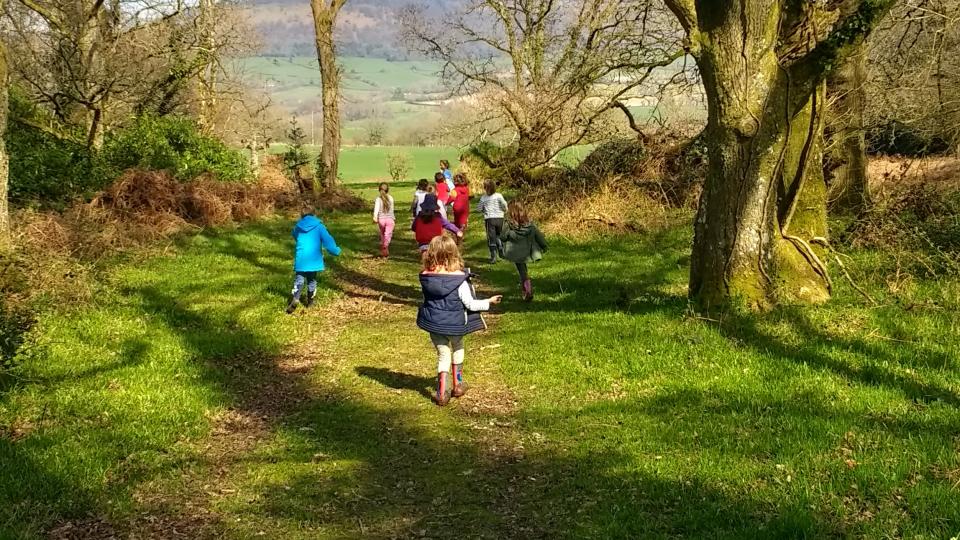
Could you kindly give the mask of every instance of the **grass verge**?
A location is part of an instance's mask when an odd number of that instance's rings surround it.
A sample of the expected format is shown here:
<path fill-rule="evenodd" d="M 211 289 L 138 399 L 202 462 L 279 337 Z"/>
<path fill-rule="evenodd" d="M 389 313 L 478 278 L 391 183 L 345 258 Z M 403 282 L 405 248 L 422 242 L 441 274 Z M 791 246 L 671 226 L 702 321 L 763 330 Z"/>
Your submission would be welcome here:
<path fill-rule="evenodd" d="M 850 265 L 880 304 L 869 307 L 844 286 L 827 307 L 787 306 L 765 317 L 727 316 L 721 323 L 699 319 L 686 311 L 685 285 L 690 237 L 687 227 L 591 240 L 554 239 L 546 260 L 531 267 L 538 298 L 530 305 L 518 301 L 513 267 L 484 265 L 482 230 L 475 219 L 468 235 L 468 262 L 481 273 L 482 289 L 509 294 L 490 331 L 467 339 L 467 374 L 473 390 L 446 410 L 428 401 L 435 363 L 428 339 L 413 323 L 419 296 L 416 259 L 401 222 L 391 261 L 374 259 L 376 233 L 366 213 L 332 215 L 327 222 L 348 252 L 323 281 L 325 308 L 287 318 L 279 312 L 289 279 L 287 221 L 197 236 L 165 256 L 120 266 L 109 275 L 94 306 L 40 321 L 47 353 L 27 360 L 18 384 L 0 396 L 0 423 L 10 435 L 0 439 L 0 535 L 31 537 L 57 522 L 91 515 L 142 535 L 141 522 L 129 521 L 152 495 L 188 490 L 190 505 L 169 500 L 163 511 L 187 516 L 199 505 L 213 518 L 200 536 L 236 537 L 534 537 L 863 537 L 948 538 L 960 532 L 960 388 L 957 383 L 960 340 L 955 316 L 960 290 L 957 281 L 913 279 L 908 300 L 888 284 L 882 256 L 865 251 Z M 220 419 L 227 412 L 269 419 L 253 444 L 237 445 L 224 465 L 197 468 L 205 444 L 221 449 Z M 274 396 L 285 405 L 269 410 L 257 403 Z M 393 190 L 402 203 L 409 185 Z M 364 185 L 360 192 L 372 200 L 373 187 Z M 200 481 L 181 483 L 191 473 Z"/>

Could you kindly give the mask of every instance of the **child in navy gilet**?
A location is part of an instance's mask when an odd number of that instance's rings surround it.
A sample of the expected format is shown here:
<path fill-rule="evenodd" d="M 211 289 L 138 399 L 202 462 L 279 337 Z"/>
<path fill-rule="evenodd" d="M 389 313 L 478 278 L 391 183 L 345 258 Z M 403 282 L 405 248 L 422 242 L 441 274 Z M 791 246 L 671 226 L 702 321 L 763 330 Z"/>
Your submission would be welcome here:
<path fill-rule="evenodd" d="M 430 333 L 431 340 L 437 350 L 438 360 L 436 394 L 433 399 L 440 407 L 448 404 L 452 396 L 458 398 L 466 393 L 467 387 L 463 380 L 464 336 L 487 327 L 479 312 L 489 311 L 490 306 L 501 302 L 502 296 L 498 295 L 484 300 L 476 299 L 456 243 L 453 239 L 447 236 L 439 236 L 430 241 L 424 261 L 424 269 L 420 276 L 424 299 L 417 316 L 417 326 Z M 450 382 L 451 368 L 453 377 Z"/>

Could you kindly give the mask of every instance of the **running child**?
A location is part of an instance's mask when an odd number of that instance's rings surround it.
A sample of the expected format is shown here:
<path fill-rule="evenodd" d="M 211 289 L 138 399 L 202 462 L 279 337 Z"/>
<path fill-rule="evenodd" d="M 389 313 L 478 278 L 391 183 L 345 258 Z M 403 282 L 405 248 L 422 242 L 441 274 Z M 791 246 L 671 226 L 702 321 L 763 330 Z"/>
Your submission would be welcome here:
<path fill-rule="evenodd" d="M 502 296 L 498 295 L 487 299 L 477 299 L 470 283 L 470 272 L 465 267 L 455 241 L 448 236 L 439 236 L 430 241 L 420 277 L 424 300 L 418 311 L 417 322 L 418 327 L 428 332 L 437 352 L 438 359 L 436 391 L 433 401 L 440 406 L 446 406 L 452 397 L 458 398 L 464 395 L 468 388 L 463 378 L 464 346 L 464 337 L 468 334 L 487 328 L 480 313 L 501 302 Z"/>
<path fill-rule="evenodd" d="M 440 207 L 435 194 L 429 194 L 424 198 L 419 215 L 414 220 L 411 229 L 413 230 L 421 255 L 425 257 L 428 246 L 433 239 L 439 236 L 442 236 L 445 229 L 456 235 L 458 238 L 462 237 L 462 231 L 447 220 L 440 212 Z"/>
<path fill-rule="evenodd" d="M 502 194 L 498 193 L 496 182 L 488 179 L 484 184 L 485 193 L 478 202 L 477 209 L 484 217 L 486 235 L 490 256 L 490 263 L 494 264 L 497 260 L 497 255 L 503 256 L 503 247 L 500 238 L 503 228 L 505 215 L 508 209 L 508 205 Z"/>
<path fill-rule="evenodd" d="M 315 299 L 317 288 L 317 274 L 325 270 L 323 250 L 334 256 L 340 256 L 341 250 L 320 219 L 316 217 L 314 208 L 310 206 L 305 206 L 302 211 L 302 217 L 293 228 L 292 235 L 296 242 L 294 263 L 295 279 L 286 311 L 291 315 L 299 305 L 304 283 L 307 287 L 307 297 L 306 306 L 311 308 Z"/>
<path fill-rule="evenodd" d="M 379 195 L 375 201 L 373 213 L 373 222 L 378 225 L 380 233 L 380 250 L 381 256 L 385 258 L 389 257 L 389 248 L 395 226 L 394 199 L 389 193 L 389 185 L 384 182 L 379 184 Z"/>
<path fill-rule="evenodd" d="M 523 300 L 528 301 L 533 300 L 533 288 L 528 272 L 528 264 L 541 260 L 548 247 L 545 237 L 531 220 L 522 203 L 516 201 L 509 207 L 509 218 L 499 238 L 504 242 L 504 258 L 516 264 L 520 279 L 520 284 Z"/>
<path fill-rule="evenodd" d="M 444 175 L 445 181 L 451 191 L 453 190 L 455 185 L 453 172 L 450 168 L 449 161 L 444 159 L 439 161 L 440 168 L 440 172 Z"/>
<path fill-rule="evenodd" d="M 437 172 L 434 177 L 435 183 L 434 188 L 436 191 L 437 198 L 441 205 L 445 206 L 455 197 L 455 193 L 447 183 L 443 173 Z"/>
<path fill-rule="evenodd" d="M 418 184 L 414 194 L 414 198 L 411 205 L 411 213 L 414 218 L 419 214 L 421 205 L 425 196 L 427 195 L 429 186 L 429 179 L 423 178 L 418 181 Z"/>
<path fill-rule="evenodd" d="M 470 207 L 470 193 L 468 180 L 464 174 L 459 173 L 454 176 L 455 191 L 457 195 L 453 203 L 454 224 L 464 232 L 468 223 Z"/>

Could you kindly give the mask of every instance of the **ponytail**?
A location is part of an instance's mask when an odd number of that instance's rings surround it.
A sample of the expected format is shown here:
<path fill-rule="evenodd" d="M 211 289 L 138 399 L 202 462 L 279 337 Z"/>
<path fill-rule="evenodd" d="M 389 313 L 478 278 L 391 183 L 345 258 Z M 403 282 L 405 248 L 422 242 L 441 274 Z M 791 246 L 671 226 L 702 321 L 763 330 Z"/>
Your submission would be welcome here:
<path fill-rule="evenodd" d="M 388 213 L 393 210 L 389 195 L 389 188 L 388 184 L 384 182 L 379 185 L 379 197 L 381 201 L 382 205 L 383 212 Z"/>

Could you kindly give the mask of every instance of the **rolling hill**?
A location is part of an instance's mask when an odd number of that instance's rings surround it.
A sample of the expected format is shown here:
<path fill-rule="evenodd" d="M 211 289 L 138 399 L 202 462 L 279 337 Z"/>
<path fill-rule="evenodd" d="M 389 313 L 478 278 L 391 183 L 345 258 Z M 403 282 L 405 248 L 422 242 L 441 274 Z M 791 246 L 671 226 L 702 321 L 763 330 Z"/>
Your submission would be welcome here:
<path fill-rule="evenodd" d="M 398 10 L 411 3 L 411 0 L 349 0 L 343 9 L 337 24 L 337 41 L 340 55 L 405 61 L 414 57 L 397 43 L 396 23 Z M 254 0 L 247 8 L 253 23 L 261 35 L 263 45 L 262 56 L 311 56 L 315 54 L 314 33 L 309 2 L 302 0 Z M 423 0 L 417 4 L 422 5 L 432 12 L 442 12 L 461 4 L 462 0 Z"/>

